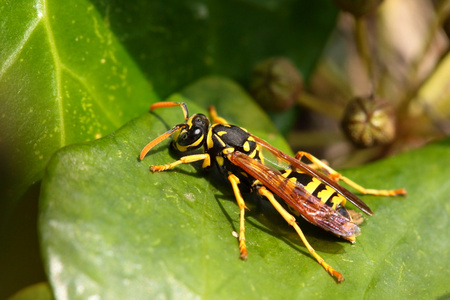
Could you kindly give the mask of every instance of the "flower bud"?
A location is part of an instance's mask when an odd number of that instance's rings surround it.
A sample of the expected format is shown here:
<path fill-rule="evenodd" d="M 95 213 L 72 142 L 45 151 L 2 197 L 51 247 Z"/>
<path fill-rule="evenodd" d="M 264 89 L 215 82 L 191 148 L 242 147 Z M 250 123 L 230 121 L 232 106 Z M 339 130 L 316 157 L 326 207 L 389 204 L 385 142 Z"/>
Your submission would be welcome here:
<path fill-rule="evenodd" d="M 302 77 L 292 62 L 284 58 L 270 58 L 258 64 L 254 69 L 250 84 L 250 92 L 255 99 L 262 107 L 268 111 L 281 111 L 286 110 L 294 105 L 298 96 L 302 89 L 303 82 Z"/>
<path fill-rule="evenodd" d="M 389 143 L 395 138 L 396 128 L 396 121 L 393 107 L 387 102 L 379 98 L 374 98 L 373 96 L 363 97 L 365 98 L 359 97 L 355 98 L 350 101 L 345 109 L 341 124 L 344 132 L 346 135 L 355 146 L 366 148 Z"/>

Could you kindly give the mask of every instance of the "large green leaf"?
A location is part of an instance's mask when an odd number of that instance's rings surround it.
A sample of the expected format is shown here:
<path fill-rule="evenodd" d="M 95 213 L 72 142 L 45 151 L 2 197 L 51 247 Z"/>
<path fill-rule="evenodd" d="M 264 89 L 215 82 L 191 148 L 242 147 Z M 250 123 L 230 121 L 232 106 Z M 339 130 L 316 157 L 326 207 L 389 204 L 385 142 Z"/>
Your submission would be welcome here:
<path fill-rule="evenodd" d="M 66 2 L 38 0 L 39 1 L 23 1 L 1 2 L 0 7 L 1 24 L 0 43 L 2 47 L 0 54 L 0 163 L 2 167 L 2 177 L 0 183 L 0 194 L 3 201 L 15 202 L 32 183 L 40 180 L 44 167 L 52 153 L 59 148 L 68 144 L 96 139 L 113 131 L 147 107 L 149 102 L 157 99 L 150 86 L 123 47 L 117 40 L 93 5 L 86 1 L 78 1 Z"/>
<path fill-rule="evenodd" d="M 435 298 L 448 296 L 449 260 L 448 215 L 450 210 L 446 200 L 450 187 L 446 182 L 450 174 L 450 141 L 434 144 L 425 148 L 345 173 L 362 184 L 376 188 L 408 188 L 407 198 L 363 197 L 376 213 L 362 224 L 362 234 L 353 245 L 332 236 L 313 226 L 300 222 L 310 242 L 325 260 L 345 275 L 346 281 L 338 285 L 308 253 L 293 231 L 266 202 L 254 197 L 247 197 L 249 208 L 246 225 L 249 259 L 245 262 L 239 260 L 237 242 L 231 232 L 238 231 L 238 210 L 229 187 L 216 172 L 207 173 L 197 165 L 182 165 L 173 170 L 156 174 L 149 173 L 148 166 L 174 161 L 179 155 L 168 150 L 169 141 L 161 142 L 142 162 L 137 159 L 140 150 L 146 143 L 182 120 L 180 108 L 166 108 L 136 118 L 114 133 L 96 141 L 67 147 L 57 152 L 48 165 L 42 186 L 41 199 L 40 232 L 47 271 L 56 297 L 85 299 L 89 297 L 151 299 L 158 298 L 189 299 L 257 299 L 328 298 L 340 295 L 350 298 Z M 248 118 L 234 121 L 252 131 L 268 119 L 255 110 L 247 95 L 227 82 L 209 78 L 184 92 L 205 100 L 216 95 L 228 95 L 221 98 L 221 104 L 228 99 L 238 99 L 241 104 L 223 115 L 232 121 L 234 113 L 247 112 Z M 284 149 L 284 142 L 271 139 L 277 133 L 266 124 L 267 132 L 258 134 Z M 188 102 L 191 112 L 202 112 L 206 110 Z M 173 96 L 178 101 L 184 98 Z"/>

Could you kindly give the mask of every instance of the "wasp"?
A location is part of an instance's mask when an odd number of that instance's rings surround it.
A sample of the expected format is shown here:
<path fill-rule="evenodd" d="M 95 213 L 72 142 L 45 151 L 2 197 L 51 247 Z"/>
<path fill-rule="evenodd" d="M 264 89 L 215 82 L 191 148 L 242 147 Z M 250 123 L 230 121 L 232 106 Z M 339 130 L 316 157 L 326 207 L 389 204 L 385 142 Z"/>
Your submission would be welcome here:
<path fill-rule="evenodd" d="M 300 216 L 311 223 L 353 243 L 360 232 L 359 224 L 362 216 L 344 208 L 347 200 L 368 215 L 373 215 L 372 210 L 359 198 L 337 182 L 341 181 L 363 194 L 385 196 L 406 195 L 406 189 L 385 190 L 366 189 L 334 170 L 325 163 L 307 152 L 298 152 L 294 158 L 277 149 L 262 139 L 252 134 L 243 128 L 229 124 L 225 119 L 218 116 L 214 107 L 208 108 L 213 123 L 203 114 L 189 115 L 186 103 L 166 102 L 157 102 L 150 107 L 150 111 L 166 107 L 181 107 L 184 115 L 185 122 L 175 126 L 146 145 L 140 153 L 141 162 L 152 148 L 173 134 L 172 146 L 180 152 L 192 151 L 203 147 L 203 153 L 187 155 L 174 162 L 163 165 L 154 165 L 149 168 L 153 172 L 162 172 L 182 164 L 202 161 L 202 168 L 217 166 L 230 183 L 240 211 L 239 242 L 240 259 L 246 259 L 248 254 L 245 240 L 245 214 L 246 206 L 240 190 L 255 192 L 269 201 L 276 210 L 295 230 L 309 252 L 325 270 L 339 282 L 344 280 L 343 275 L 330 266 L 310 245 L 297 222 L 296 217 Z M 282 205 L 278 199 L 282 200 L 287 205 Z M 305 157 L 309 162 L 303 162 Z"/>

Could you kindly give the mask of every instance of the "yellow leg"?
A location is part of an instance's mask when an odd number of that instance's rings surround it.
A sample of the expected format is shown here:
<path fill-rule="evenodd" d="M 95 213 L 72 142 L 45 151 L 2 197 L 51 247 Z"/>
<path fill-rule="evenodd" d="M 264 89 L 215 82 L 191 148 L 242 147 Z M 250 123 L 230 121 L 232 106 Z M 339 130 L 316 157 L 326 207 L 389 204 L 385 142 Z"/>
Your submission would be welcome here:
<path fill-rule="evenodd" d="M 151 172 L 161 172 L 166 170 L 171 169 L 181 164 L 190 163 L 198 161 L 203 160 L 203 167 L 209 166 L 210 164 L 210 158 L 209 154 L 204 153 L 206 154 L 196 154 L 182 157 L 178 160 L 172 163 L 164 165 L 155 165 L 150 167 Z"/>
<path fill-rule="evenodd" d="M 210 116 L 214 123 L 224 124 L 228 124 L 228 122 L 223 118 L 218 116 L 217 112 L 214 106 L 210 105 L 212 106 L 209 106 L 209 112 Z"/>
<path fill-rule="evenodd" d="M 344 278 L 341 273 L 340 273 L 335 270 L 320 257 L 309 243 L 297 223 L 295 217 L 286 211 L 275 198 L 272 193 L 264 187 L 260 187 L 258 191 L 260 195 L 266 197 L 271 203 L 274 207 L 288 223 L 289 225 L 293 226 L 297 233 L 308 250 L 314 257 L 323 267 L 327 272 L 336 278 L 338 282 L 344 281 Z"/>
<path fill-rule="evenodd" d="M 240 258 L 244 260 L 247 259 L 248 252 L 247 251 L 245 241 L 245 229 L 244 225 L 245 221 L 245 210 L 246 208 L 245 203 L 238 187 L 238 185 L 240 182 L 239 178 L 233 174 L 229 174 L 228 179 L 232 186 L 235 196 L 237 202 L 240 210 L 240 223 L 239 238 L 239 242 Z"/>
<path fill-rule="evenodd" d="M 339 173 L 317 158 L 307 152 L 299 151 L 294 158 L 300 160 L 304 157 L 311 161 L 313 165 L 315 165 L 318 169 L 322 171 L 330 178 L 336 182 L 340 180 L 344 182 L 361 193 L 363 194 L 367 194 L 381 196 L 387 196 L 406 195 L 406 190 L 404 189 L 386 190 L 368 189 L 361 186 L 348 178 L 344 176 Z"/>

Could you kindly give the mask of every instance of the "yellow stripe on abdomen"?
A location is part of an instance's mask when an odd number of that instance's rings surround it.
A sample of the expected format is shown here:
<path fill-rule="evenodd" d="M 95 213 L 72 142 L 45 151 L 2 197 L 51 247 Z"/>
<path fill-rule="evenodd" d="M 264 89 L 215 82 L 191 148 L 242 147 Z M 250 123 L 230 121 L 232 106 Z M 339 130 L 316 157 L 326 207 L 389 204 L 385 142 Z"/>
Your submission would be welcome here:
<path fill-rule="evenodd" d="M 321 183 L 322 182 L 317 179 L 318 178 L 312 177 L 310 182 L 305 186 L 305 188 L 309 193 L 313 194 L 314 192 Z"/>
<path fill-rule="evenodd" d="M 317 195 L 317 196 L 320 200 L 322 203 L 326 203 L 331 196 L 335 193 L 335 190 L 329 186 L 325 185 L 325 188 L 320 191 Z"/>

